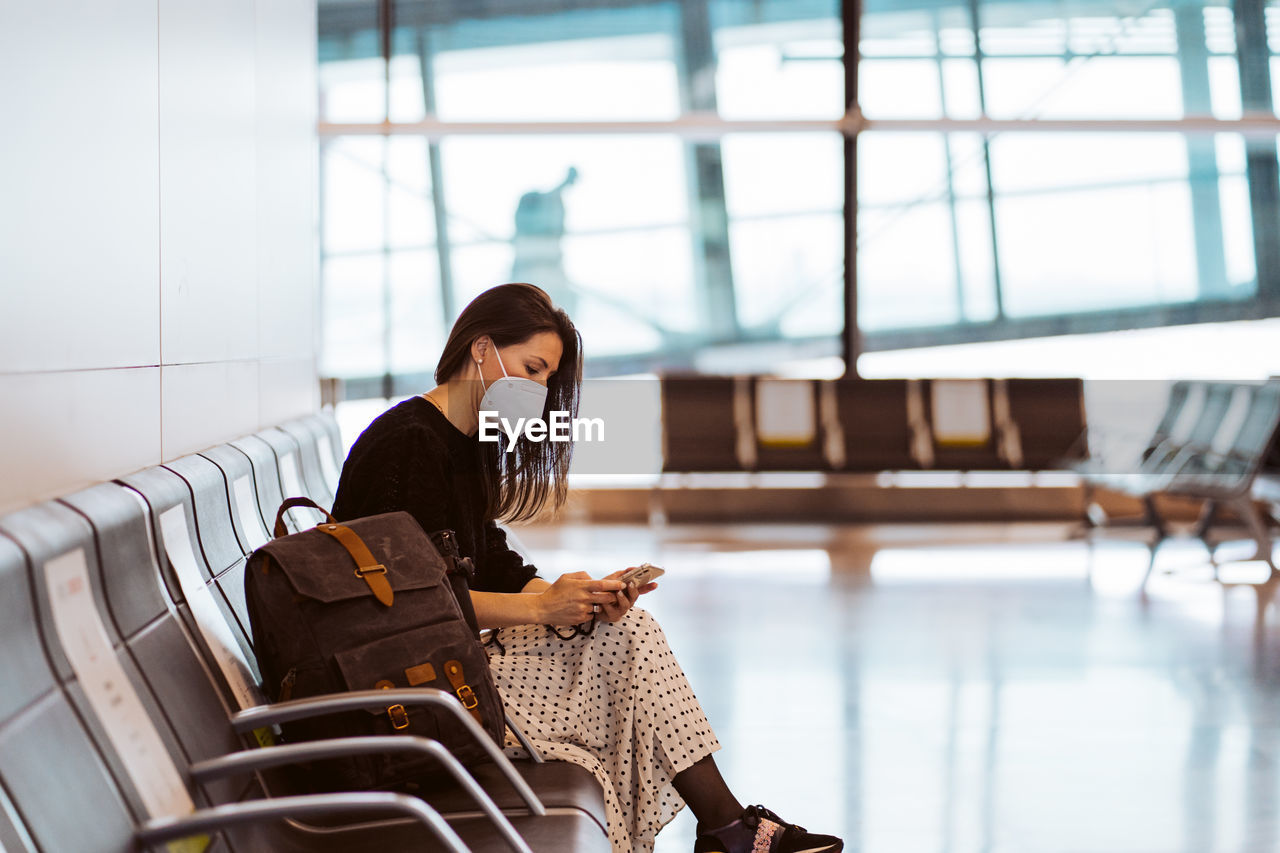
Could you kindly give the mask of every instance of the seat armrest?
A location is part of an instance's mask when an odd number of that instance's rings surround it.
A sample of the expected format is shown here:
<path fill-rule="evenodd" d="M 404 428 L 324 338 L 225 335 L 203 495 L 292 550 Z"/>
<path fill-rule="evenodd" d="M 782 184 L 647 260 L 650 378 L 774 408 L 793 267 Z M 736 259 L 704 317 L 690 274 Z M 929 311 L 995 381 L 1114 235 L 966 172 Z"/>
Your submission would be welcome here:
<path fill-rule="evenodd" d="M 416 736 L 371 736 L 330 739 L 254 749 L 233 753 L 193 764 L 189 770 L 194 781 L 202 782 L 295 763 L 371 753 L 412 752 L 434 757 L 469 795 L 492 822 L 515 853 L 532 853 L 506 817 L 460 762 L 438 741 Z M 535 797 L 532 802 L 526 801 L 534 814 L 545 814 L 545 809 L 537 810 L 542 804 Z"/>
<path fill-rule="evenodd" d="M 348 793 L 292 796 L 222 805 L 200 810 L 186 816 L 157 818 L 147 821 L 134 835 L 142 847 L 150 847 L 170 841 L 217 831 L 236 826 L 288 818 L 326 816 L 382 810 L 407 816 L 423 824 L 453 853 L 468 853 L 467 847 L 439 813 L 419 798 L 404 794 L 388 792 L 352 792 Z"/>
<path fill-rule="evenodd" d="M 432 705 L 447 709 L 483 749 L 535 814 L 545 814 L 545 808 L 500 748 L 480 727 L 452 694 L 435 688 L 398 689 L 353 691 L 298 699 L 246 709 L 232 715 L 231 723 L 234 730 L 242 734 L 259 728 L 296 720 L 350 711 L 384 708 L 391 704 L 410 706 Z"/>

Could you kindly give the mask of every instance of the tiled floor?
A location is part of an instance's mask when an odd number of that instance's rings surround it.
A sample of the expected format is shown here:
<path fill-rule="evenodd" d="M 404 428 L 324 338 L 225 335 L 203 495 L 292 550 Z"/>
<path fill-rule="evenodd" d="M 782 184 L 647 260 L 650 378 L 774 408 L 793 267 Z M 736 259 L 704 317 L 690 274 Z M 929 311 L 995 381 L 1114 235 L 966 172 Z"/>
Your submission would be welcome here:
<path fill-rule="evenodd" d="M 1273 604 L 1263 630 L 1256 631 L 1253 589 L 1214 585 L 1200 549 L 1189 545 L 1164 550 L 1145 603 L 1138 595 L 1146 551 L 1132 542 L 1100 545 L 1093 551 L 1067 539 L 1061 525 L 901 526 L 526 527 L 519 534 L 546 576 L 580 569 L 598 575 L 648 559 L 669 571 L 645 605 L 661 622 L 724 747 L 718 759 L 743 802 L 760 802 L 813 830 L 843 834 L 848 849 L 874 853 L 1195 853 L 1280 851 L 1280 618 Z M 658 853 L 692 850 L 694 820 L 687 810 L 658 837 Z M 1227 579 L 1257 574 L 1257 565 L 1228 566 Z"/>

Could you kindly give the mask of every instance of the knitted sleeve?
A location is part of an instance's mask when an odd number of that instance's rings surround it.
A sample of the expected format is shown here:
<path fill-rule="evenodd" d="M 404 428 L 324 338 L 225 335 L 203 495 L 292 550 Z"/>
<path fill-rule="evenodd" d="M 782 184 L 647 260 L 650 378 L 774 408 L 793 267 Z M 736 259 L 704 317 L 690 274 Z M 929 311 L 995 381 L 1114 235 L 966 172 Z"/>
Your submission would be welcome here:
<path fill-rule="evenodd" d="M 519 592 L 534 577 L 539 577 L 536 566 L 526 564 L 520 554 L 510 548 L 505 532 L 492 520 L 483 524 L 483 558 L 477 572 L 476 589 L 501 592 Z"/>
<path fill-rule="evenodd" d="M 459 519 L 452 509 L 450 480 L 446 467 L 445 449 L 426 439 L 420 430 L 399 428 L 362 438 L 344 466 L 333 510 L 334 517 L 344 520 L 397 511 L 408 511 L 428 533 L 443 529 L 457 529 Z"/>

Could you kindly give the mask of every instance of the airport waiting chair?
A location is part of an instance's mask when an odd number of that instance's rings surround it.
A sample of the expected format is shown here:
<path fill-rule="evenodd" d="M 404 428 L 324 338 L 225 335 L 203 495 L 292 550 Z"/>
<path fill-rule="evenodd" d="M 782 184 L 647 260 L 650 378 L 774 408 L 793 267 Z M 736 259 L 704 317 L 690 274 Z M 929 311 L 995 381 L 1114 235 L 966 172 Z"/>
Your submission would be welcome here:
<path fill-rule="evenodd" d="M 1155 496 L 1168 481 L 1169 472 L 1182 461 L 1178 451 L 1187 446 L 1208 446 L 1221 426 L 1222 419 L 1231 403 L 1234 387 L 1224 383 L 1176 383 L 1171 388 L 1166 408 L 1155 430 L 1140 453 L 1126 460 L 1107 458 L 1085 460 L 1075 467 L 1084 486 L 1086 536 L 1092 529 L 1123 527 L 1150 528 L 1154 538 L 1147 544 L 1151 554 L 1148 575 L 1154 563 L 1156 549 L 1169 535 L 1168 527 L 1155 501 Z M 1095 499 L 1099 489 L 1123 493 L 1139 499 L 1143 509 L 1139 516 L 1110 517 Z"/>
<path fill-rule="evenodd" d="M 245 786 L 220 773 L 208 773 L 187 759 L 192 740 L 180 743 L 169 722 L 200 711 L 189 702 L 162 709 L 141 673 L 141 663 L 157 655 L 172 664 L 167 652 L 175 648 L 169 622 L 145 623 L 130 636 L 120 635 L 115 619 L 102 619 L 107 594 L 97 564 L 97 540 L 85 519 L 68 505 L 50 502 L 0 518 L 0 599 L 6 615 L 0 622 L 0 660 L 6 682 L 0 712 L 0 783 L 21 819 L 21 839 L 37 850 L 114 853 L 189 839 L 188 846 L 168 849 L 244 851 L 467 849 L 448 824 L 423 801 L 403 794 L 372 792 L 240 800 L 232 793 Z M 354 813 L 408 816 L 414 823 L 364 829 L 341 847 L 324 843 L 299 846 L 281 819 Z M 138 614 L 137 604 L 116 597 L 128 626 Z M 287 746 L 259 751 L 264 758 L 288 759 Z M 225 727 L 217 727 L 208 737 L 225 736 Z"/>
<path fill-rule="evenodd" d="M 1000 428 L 1005 425 L 997 423 L 993 406 L 992 381 L 987 379 L 932 379 L 923 381 L 922 401 L 932 443 L 927 467 L 942 470 L 994 470 L 1009 467 L 1001 452 Z"/>
<path fill-rule="evenodd" d="M 828 431 L 831 418 L 827 410 L 831 404 L 824 397 L 822 384 L 811 380 L 756 377 L 749 382 L 748 391 L 753 420 L 755 470 L 790 471 L 821 471 L 830 467 L 827 458 Z"/>
<path fill-rule="evenodd" d="M 919 469 L 931 464 L 932 442 L 920 392 L 920 383 L 910 380 L 884 379 L 831 379 L 835 399 L 836 421 L 841 434 L 835 469 L 860 472 Z"/>
<path fill-rule="evenodd" d="M 302 478 L 308 496 L 323 506 L 331 508 L 337 486 L 337 473 L 334 469 L 331 455 L 327 459 L 321 453 L 319 445 L 320 435 L 309 419 L 303 418 L 284 423 L 274 428 L 291 436 L 297 446 Z"/>
<path fill-rule="evenodd" d="M 257 436 L 249 435 L 230 441 L 227 446 L 234 448 L 248 459 L 253 473 L 253 480 L 259 511 L 259 518 L 265 531 L 270 531 L 274 522 L 275 509 L 281 505 L 285 496 L 276 456 L 270 445 Z M 296 532 L 300 529 L 295 518 L 291 514 L 284 519 L 291 532 Z"/>
<path fill-rule="evenodd" d="M 309 471 L 303 462 L 303 455 L 298 442 L 293 436 L 278 427 L 259 431 L 255 436 L 269 445 L 276 459 L 277 470 L 285 498 L 299 496 L 310 497 L 325 508 L 332 508 L 332 494 L 321 485 L 316 468 Z M 291 533 L 306 528 L 326 520 L 322 514 L 309 508 L 300 508 L 290 514 L 286 522 Z M 269 509 L 265 508 L 264 515 L 270 515 Z"/>
<path fill-rule="evenodd" d="M 327 408 L 311 416 L 310 420 L 328 436 L 328 441 L 321 441 L 321 450 L 326 450 L 331 454 L 335 467 L 340 475 L 345 459 L 345 447 L 342 435 L 333 409 Z"/>
<path fill-rule="evenodd" d="M 1270 454 L 1280 443 L 1280 381 L 1274 380 L 1266 384 L 1248 389 L 1249 401 L 1247 413 L 1228 442 L 1208 447 L 1185 447 L 1179 455 L 1181 461 L 1164 489 L 1167 493 L 1202 499 L 1206 502 L 1194 533 L 1212 553 L 1214 549 L 1209 533 L 1220 508 L 1227 508 L 1245 524 L 1256 546 L 1254 559 L 1267 562 L 1274 576 L 1280 576 L 1272 556 L 1272 542 L 1267 520 L 1254 503 L 1254 485 Z"/>
<path fill-rule="evenodd" d="M 208 598 L 229 602 L 231 617 L 221 608 L 192 608 L 175 601 L 176 610 L 187 619 L 191 635 L 205 640 L 201 649 L 210 668 L 220 675 L 226 703 L 237 712 L 249 717 L 264 701 L 251 648 L 252 642 L 243 594 L 243 574 L 247 553 L 237 549 L 231 540 L 203 534 L 205 530 L 231 527 L 231 520 L 243 509 L 230 503 L 221 484 L 209 477 L 200 483 L 180 483 L 165 469 L 149 469 L 121 480 L 135 490 L 148 509 L 156 540 L 157 563 L 169 589 L 181 590 L 180 578 L 184 573 L 191 583 L 204 582 L 209 586 Z M 531 790 L 555 813 L 569 812 L 585 814 L 604 833 L 605 815 L 602 789 L 588 771 L 568 762 L 541 762 L 540 757 L 511 764 Z M 504 810 L 528 810 L 529 805 L 499 764 L 484 764 L 472 770 L 479 783 Z M 420 794 L 446 815 L 475 812 L 467 792 L 445 780 Z M 205 541 L 222 541 L 220 549 L 201 548 Z M 192 490 L 207 490 L 204 500 L 194 501 Z"/>
<path fill-rule="evenodd" d="M 1084 381 L 1077 378 L 1011 378 L 997 381 L 993 390 L 997 410 L 996 422 L 1005 424 L 1006 443 L 1002 454 L 1012 469 L 1037 471 L 1067 468 L 1088 456 L 1087 428 L 1084 405 Z"/>
<path fill-rule="evenodd" d="M 1138 518 L 1111 520 L 1098 510 L 1089 514 L 1095 526 L 1117 526 L 1132 521 L 1152 529 L 1153 537 L 1146 543 L 1150 553 L 1144 587 L 1152 572 L 1158 550 L 1173 534 L 1155 502 L 1161 495 L 1176 495 L 1203 500 L 1201 516 L 1192 532 L 1214 553 L 1209 533 L 1220 508 L 1227 505 L 1246 526 L 1257 547 L 1255 558 L 1267 562 L 1276 577 L 1267 522 L 1254 505 L 1251 494 L 1280 422 L 1280 388 L 1275 381 L 1262 385 L 1217 382 L 1176 384 L 1171 390 L 1168 405 L 1134 472 L 1108 472 L 1088 475 L 1086 481 L 1096 488 L 1108 488 L 1140 498 L 1145 512 Z"/>
<path fill-rule="evenodd" d="M 751 470 L 754 442 L 750 432 L 749 377 L 670 375 L 660 378 L 663 472 L 702 472 Z"/>

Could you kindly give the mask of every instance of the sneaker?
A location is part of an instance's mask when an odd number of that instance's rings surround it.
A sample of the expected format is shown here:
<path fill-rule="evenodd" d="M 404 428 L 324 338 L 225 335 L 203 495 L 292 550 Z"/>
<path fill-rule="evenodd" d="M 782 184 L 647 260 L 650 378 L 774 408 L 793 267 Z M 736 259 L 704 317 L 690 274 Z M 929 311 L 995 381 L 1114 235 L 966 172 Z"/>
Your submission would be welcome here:
<path fill-rule="evenodd" d="M 705 831 L 699 826 L 694 853 L 836 853 L 843 850 L 843 841 L 833 836 L 809 833 L 802 827 L 787 823 L 775 813 L 761 806 L 754 805 L 746 808 L 741 819 L 717 829 Z"/>

